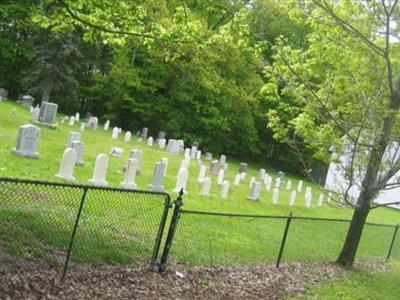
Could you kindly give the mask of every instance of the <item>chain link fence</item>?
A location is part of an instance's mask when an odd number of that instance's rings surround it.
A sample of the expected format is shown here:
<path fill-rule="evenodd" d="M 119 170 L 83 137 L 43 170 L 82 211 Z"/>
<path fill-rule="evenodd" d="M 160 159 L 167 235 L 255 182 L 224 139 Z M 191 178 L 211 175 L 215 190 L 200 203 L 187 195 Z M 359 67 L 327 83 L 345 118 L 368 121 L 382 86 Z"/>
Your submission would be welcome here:
<path fill-rule="evenodd" d="M 64 267 L 64 273 L 69 259 L 78 262 L 111 262 L 124 263 L 140 260 L 148 259 L 155 263 L 159 250 L 170 204 L 170 196 L 165 193 L 149 192 L 45 182 L 0 178 L 0 248 L 19 257 L 30 259 L 43 259 L 57 266 Z"/>

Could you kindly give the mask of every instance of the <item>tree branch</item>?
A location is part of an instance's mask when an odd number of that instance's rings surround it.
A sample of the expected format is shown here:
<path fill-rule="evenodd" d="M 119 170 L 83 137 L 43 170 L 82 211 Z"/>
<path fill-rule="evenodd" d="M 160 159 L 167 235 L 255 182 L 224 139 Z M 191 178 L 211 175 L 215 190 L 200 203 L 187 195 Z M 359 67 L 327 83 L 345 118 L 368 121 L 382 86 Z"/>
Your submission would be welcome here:
<path fill-rule="evenodd" d="M 397 202 L 392 202 L 376 205 L 371 207 L 370 210 L 371 210 L 381 207 L 385 207 L 391 205 L 400 205 L 400 201 L 395 201 Z"/>

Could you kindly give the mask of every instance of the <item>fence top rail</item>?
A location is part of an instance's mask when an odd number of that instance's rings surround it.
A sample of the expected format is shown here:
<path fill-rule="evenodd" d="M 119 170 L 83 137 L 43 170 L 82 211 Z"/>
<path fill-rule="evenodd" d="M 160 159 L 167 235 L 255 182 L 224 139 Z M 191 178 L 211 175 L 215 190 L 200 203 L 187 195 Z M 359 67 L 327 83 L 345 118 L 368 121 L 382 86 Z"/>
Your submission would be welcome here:
<path fill-rule="evenodd" d="M 169 201 L 171 196 L 165 192 L 161 192 L 141 190 L 135 190 L 119 188 L 111 187 L 98 186 L 78 184 L 43 181 L 27 179 L 12 178 L 6 177 L 0 177 L 0 182 L 6 182 L 26 184 L 40 185 L 53 186 L 67 187 L 72 188 L 86 189 L 95 190 L 101 190 L 117 192 L 137 193 L 144 194 L 149 194 L 166 196 Z"/>
<path fill-rule="evenodd" d="M 201 211 L 189 210 L 181 209 L 181 213 L 191 214 L 204 215 L 214 216 L 229 217 L 233 217 L 254 218 L 277 219 L 285 219 L 289 218 L 289 216 L 266 215 L 239 214 L 233 213 L 213 212 Z M 290 218 L 294 220 L 296 219 L 299 220 L 323 221 L 340 222 L 345 222 L 349 223 L 351 221 L 350 219 L 330 218 L 309 217 L 295 216 L 291 216 Z M 395 227 L 398 225 L 392 224 L 383 224 L 366 222 L 365 224 L 375 226 L 391 227 Z"/>

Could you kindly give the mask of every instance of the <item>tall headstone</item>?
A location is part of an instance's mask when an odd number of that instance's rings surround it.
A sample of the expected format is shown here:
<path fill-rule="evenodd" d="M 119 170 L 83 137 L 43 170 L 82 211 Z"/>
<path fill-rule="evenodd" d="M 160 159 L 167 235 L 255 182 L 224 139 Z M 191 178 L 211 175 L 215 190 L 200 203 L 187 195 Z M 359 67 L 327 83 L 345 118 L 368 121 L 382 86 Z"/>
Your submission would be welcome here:
<path fill-rule="evenodd" d="M 254 181 L 250 189 L 250 193 L 248 197 L 247 198 L 254 201 L 258 201 L 260 196 L 261 185 L 260 182 Z"/>
<path fill-rule="evenodd" d="M 224 180 L 224 175 L 225 173 L 223 169 L 220 169 L 217 176 L 217 183 L 218 185 L 222 185 Z"/>
<path fill-rule="evenodd" d="M 129 158 L 133 158 L 138 160 L 138 169 L 140 172 L 140 165 L 142 160 L 143 152 L 140 150 L 136 149 L 132 149 L 130 152 Z"/>
<path fill-rule="evenodd" d="M 97 117 L 93 117 L 91 123 L 90 122 L 90 127 L 94 128 L 93 129 L 93 130 L 97 130 L 98 124 L 98 119 Z"/>
<path fill-rule="evenodd" d="M 311 207 L 312 199 L 312 190 L 307 190 L 307 192 L 305 194 L 305 205 L 308 209 L 309 208 Z"/>
<path fill-rule="evenodd" d="M 75 181 L 75 177 L 73 175 L 74 168 L 76 161 L 77 154 L 75 150 L 72 148 L 67 148 L 64 152 L 61 160 L 59 172 L 55 175 L 58 178 L 68 181 Z"/>
<path fill-rule="evenodd" d="M 53 124 L 55 123 L 58 107 L 58 105 L 54 103 L 48 102 L 43 101 L 41 104 L 40 109 L 38 121 L 44 124 L 48 125 Z"/>
<path fill-rule="evenodd" d="M 239 165 L 239 173 L 245 173 L 247 172 L 248 164 L 243 162 L 242 161 Z"/>
<path fill-rule="evenodd" d="M 264 183 L 265 185 L 266 191 L 269 191 L 267 192 L 271 191 L 272 185 L 272 177 L 268 175 L 264 178 Z"/>
<path fill-rule="evenodd" d="M 116 140 L 118 137 L 119 132 L 118 127 L 114 127 L 112 133 L 111 139 Z"/>
<path fill-rule="evenodd" d="M 3 99 L 7 98 L 8 96 L 8 91 L 5 89 L 4 88 L 0 88 L 0 100 Z"/>
<path fill-rule="evenodd" d="M 206 152 L 205 155 L 205 160 L 208 161 L 212 161 L 213 157 L 212 153 L 208 152 Z"/>
<path fill-rule="evenodd" d="M 281 178 L 279 177 L 278 176 L 275 180 L 275 188 L 278 188 L 279 189 L 282 182 L 281 183 Z"/>
<path fill-rule="evenodd" d="M 78 111 L 75 115 L 75 121 L 79 122 L 80 120 L 80 115 Z"/>
<path fill-rule="evenodd" d="M 99 154 L 96 158 L 93 174 L 92 178 L 88 180 L 89 183 L 96 186 L 107 186 L 108 182 L 106 181 L 106 177 L 108 166 L 108 156 L 104 154 Z"/>
<path fill-rule="evenodd" d="M 221 189 L 220 198 L 222 199 L 226 199 L 228 195 L 229 187 L 229 181 L 225 180 L 222 184 Z"/>
<path fill-rule="evenodd" d="M 22 106 L 27 107 L 25 108 L 30 108 L 32 107 L 35 100 L 31 95 L 26 95 L 21 98 L 21 102 Z"/>
<path fill-rule="evenodd" d="M 160 192 L 164 192 L 165 190 L 164 186 L 163 185 L 164 172 L 165 168 L 165 164 L 161 162 L 157 162 L 155 165 L 153 172 L 152 182 L 148 185 L 148 190 L 153 191 Z"/>
<path fill-rule="evenodd" d="M 70 147 L 71 143 L 74 141 L 80 141 L 81 139 L 81 134 L 78 132 L 69 132 L 66 145 L 68 146 L 66 147 Z"/>
<path fill-rule="evenodd" d="M 120 187 L 127 189 L 136 189 L 137 187 L 135 180 L 136 174 L 138 170 L 139 162 L 138 160 L 133 158 L 129 158 L 126 166 L 124 180 L 125 181 L 121 182 Z"/>
<path fill-rule="evenodd" d="M 196 159 L 197 149 L 197 147 L 193 146 L 192 146 L 190 150 L 190 158 L 192 159 Z"/>
<path fill-rule="evenodd" d="M 103 128 L 105 128 L 103 129 L 107 131 L 109 129 L 110 121 L 111 120 L 107 120 L 105 123 Z"/>
<path fill-rule="evenodd" d="M 166 140 L 164 139 L 160 139 L 159 138 L 158 143 L 160 149 L 164 149 L 166 145 Z"/>
<path fill-rule="evenodd" d="M 151 147 L 153 144 L 153 137 L 150 136 L 147 140 L 147 145 Z"/>
<path fill-rule="evenodd" d="M 262 168 L 262 169 L 259 170 L 259 177 L 260 177 L 263 182 L 266 174 L 266 170 Z"/>
<path fill-rule="evenodd" d="M 15 148 L 11 149 L 13 154 L 26 157 L 37 158 L 39 154 L 36 149 L 39 143 L 40 135 L 40 129 L 34 125 L 28 124 L 27 125 L 23 125 L 19 127 L 19 129 Z"/>
<path fill-rule="evenodd" d="M 303 182 L 301 179 L 298 183 L 297 190 L 297 192 L 300 192 L 298 193 L 302 192 L 303 186 Z"/>
<path fill-rule="evenodd" d="M 214 175 L 217 175 L 219 170 L 219 162 L 216 160 L 214 160 L 210 162 L 209 168 L 209 172 Z"/>
<path fill-rule="evenodd" d="M 291 190 L 292 186 L 292 184 L 291 180 L 288 180 L 286 186 L 286 190 L 289 190 L 287 191 Z"/>
<path fill-rule="evenodd" d="M 322 207 L 324 200 L 324 195 L 322 194 L 320 194 L 318 198 L 317 207 Z"/>
<path fill-rule="evenodd" d="M 201 150 L 197 150 L 196 154 L 196 158 L 197 160 L 201 160 Z"/>
<path fill-rule="evenodd" d="M 179 193 L 183 188 L 183 193 L 186 194 L 187 194 L 186 187 L 187 182 L 189 173 L 187 168 L 181 168 L 178 173 L 176 185 L 173 191 L 176 193 Z"/>
<path fill-rule="evenodd" d="M 238 172 L 238 174 L 236 174 L 234 180 L 234 184 L 235 186 L 239 186 L 241 180 L 241 176 Z"/>
<path fill-rule="evenodd" d="M 40 109 L 38 106 L 36 107 L 32 110 L 31 116 L 31 120 L 34 121 L 38 121 L 39 117 Z"/>
<path fill-rule="evenodd" d="M 272 200 L 272 204 L 276 205 L 278 203 L 279 199 L 279 188 L 274 187 L 276 188 L 273 189 Z"/>
<path fill-rule="evenodd" d="M 165 141 L 166 136 L 166 132 L 162 131 L 159 131 L 157 138 L 157 140 L 159 140 L 164 139 Z"/>
<path fill-rule="evenodd" d="M 185 148 L 184 153 L 184 157 L 186 158 L 190 158 L 188 159 L 192 158 L 190 156 L 190 148 Z"/>
<path fill-rule="evenodd" d="M 168 162 L 169 162 L 168 158 L 164 157 L 161 159 L 161 164 L 162 162 L 165 166 L 163 176 L 166 177 L 166 174 L 168 166 Z"/>
<path fill-rule="evenodd" d="M 206 166 L 202 165 L 201 167 L 200 165 L 200 168 L 198 176 L 198 182 L 200 183 L 204 180 L 206 173 L 207 169 Z"/>
<path fill-rule="evenodd" d="M 292 190 L 290 195 L 289 206 L 294 206 L 294 205 L 296 201 L 296 190 Z"/>
<path fill-rule="evenodd" d="M 82 133 L 85 129 L 85 123 L 83 122 L 81 122 L 80 129 L 80 130 Z"/>
<path fill-rule="evenodd" d="M 208 197 L 210 194 L 211 183 L 211 179 L 209 177 L 205 177 L 201 184 L 200 195 Z"/>
<path fill-rule="evenodd" d="M 226 163 L 226 155 L 223 155 L 223 153 L 220 157 L 219 164 L 222 165 Z"/>
<path fill-rule="evenodd" d="M 72 116 L 69 118 L 69 126 L 73 126 L 75 122 L 75 118 L 76 117 Z"/>
<path fill-rule="evenodd" d="M 125 134 L 124 138 L 124 142 L 130 142 L 131 138 L 131 132 L 129 131 L 128 130 Z"/>
<path fill-rule="evenodd" d="M 144 127 L 141 132 L 141 136 L 143 139 L 147 139 L 148 132 L 148 128 L 146 127 Z"/>
<path fill-rule="evenodd" d="M 278 174 L 279 179 L 280 177 L 280 183 L 284 183 L 285 181 L 285 173 L 283 171 L 279 171 Z"/>
<path fill-rule="evenodd" d="M 77 141 L 73 141 L 70 143 L 70 147 L 75 150 L 77 154 L 75 164 L 78 165 L 84 165 L 83 155 L 84 151 L 84 143 L 78 140 Z"/>

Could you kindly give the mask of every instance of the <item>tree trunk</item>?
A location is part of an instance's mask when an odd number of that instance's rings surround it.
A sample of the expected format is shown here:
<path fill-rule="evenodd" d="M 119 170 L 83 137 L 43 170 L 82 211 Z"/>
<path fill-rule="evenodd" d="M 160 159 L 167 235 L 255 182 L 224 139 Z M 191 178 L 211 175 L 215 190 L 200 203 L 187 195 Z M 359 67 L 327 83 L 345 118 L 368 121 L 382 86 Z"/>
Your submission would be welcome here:
<path fill-rule="evenodd" d="M 42 102 L 48 102 L 50 98 L 50 95 L 52 88 L 53 83 L 51 79 L 46 79 L 43 84 Z"/>

